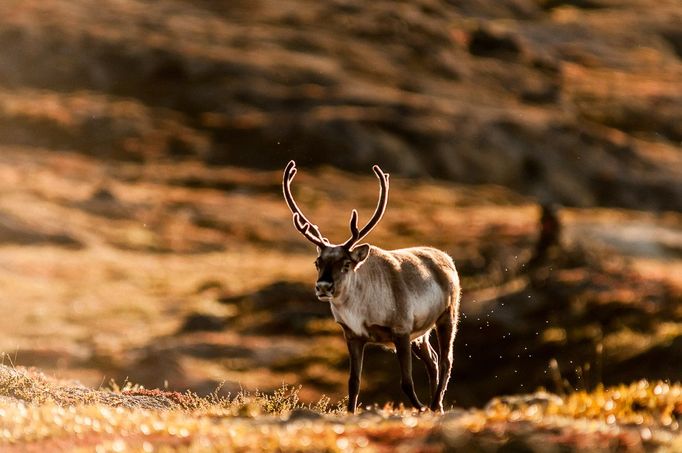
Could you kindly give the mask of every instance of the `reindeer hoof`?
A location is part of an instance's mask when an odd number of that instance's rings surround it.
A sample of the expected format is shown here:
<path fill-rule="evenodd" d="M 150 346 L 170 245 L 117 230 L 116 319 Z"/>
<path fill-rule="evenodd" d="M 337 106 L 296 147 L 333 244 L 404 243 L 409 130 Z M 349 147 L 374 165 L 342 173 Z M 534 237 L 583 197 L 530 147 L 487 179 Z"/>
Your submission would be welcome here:
<path fill-rule="evenodd" d="M 442 414 L 444 413 L 444 410 L 442 404 L 435 404 L 437 405 L 432 405 L 430 408 L 431 411 Z"/>

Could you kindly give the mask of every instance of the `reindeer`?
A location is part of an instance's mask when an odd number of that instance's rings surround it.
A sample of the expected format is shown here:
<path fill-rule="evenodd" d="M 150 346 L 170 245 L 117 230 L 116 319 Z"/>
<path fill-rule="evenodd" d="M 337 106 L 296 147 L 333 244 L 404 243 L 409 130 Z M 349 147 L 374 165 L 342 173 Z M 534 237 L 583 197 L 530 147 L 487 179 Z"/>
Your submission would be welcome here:
<path fill-rule="evenodd" d="M 380 197 L 374 213 L 369 221 L 362 229 L 358 229 L 358 213 L 353 209 L 350 220 L 351 237 L 341 245 L 332 244 L 321 233 L 318 227 L 305 217 L 295 202 L 291 192 L 291 183 L 297 171 L 294 161 L 290 161 L 283 172 L 283 195 L 293 215 L 294 226 L 304 237 L 317 246 L 318 255 L 315 264 L 318 272 L 315 293 L 319 300 L 329 302 L 334 319 L 343 329 L 350 357 L 350 375 L 348 383 L 348 412 L 354 413 L 357 406 L 364 349 L 368 343 L 382 344 L 395 348 L 401 371 L 401 387 L 413 406 L 421 411 L 425 409 L 415 393 L 412 375 L 412 351 L 424 364 L 428 373 L 431 395 L 430 410 L 443 412 L 443 400 L 450 377 L 453 360 L 453 343 L 457 328 L 460 290 L 459 278 L 453 260 L 445 253 L 432 247 L 417 247 L 388 251 L 366 243 L 358 244 L 379 223 L 386 209 L 388 198 L 389 176 L 376 165 L 372 168 L 380 183 Z M 438 352 L 430 345 L 429 334 L 435 329 L 438 342 Z"/>

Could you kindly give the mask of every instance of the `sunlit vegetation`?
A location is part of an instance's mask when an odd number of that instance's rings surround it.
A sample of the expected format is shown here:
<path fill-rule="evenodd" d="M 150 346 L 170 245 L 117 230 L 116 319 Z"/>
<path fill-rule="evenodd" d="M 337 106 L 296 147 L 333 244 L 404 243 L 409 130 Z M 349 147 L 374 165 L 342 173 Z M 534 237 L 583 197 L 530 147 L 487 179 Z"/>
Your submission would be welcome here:
<path fill-rule="evenodd" d="M 492 452 L 504 444 L 529 451 L 577 451 L 604 449 L 609 451 L 674 450 L 682 445 L 682 438 L 679 434 L 679 419 L 682 414 L 682 387 L 678 384 L 641 381 L 632 384 L 571 393 L 563 397 L 540 391 L 532 394 L 496 398 L 482 409 L 451 409 L 443 415 L 417 412 L 392 405 L 362 407 L 358 415 L 348 416 L 343 408 L 344 400 L 333 403 L 326 396 L 313 403 L 301 403 L 298 388 L 284 386 L 270 393 L 241 391 L 234 395 L 220 396 L 216 392 L 204 397 L 188 392 L 182 393 L 147 389 L 129 383 L 122 387 L 112 384 L 108 389 L 92 390 L 66 382 L 55 381 L 36 372 L 2 366 L 0 370 L 0 446 L 5 450 L 25 448 L 49 450 L 72 449 L 88 451 L 154 451 L 186 450 L 217 451 L 385 451 L 398 447 L 418 451 L 440 451 L 451 448 Z"/>

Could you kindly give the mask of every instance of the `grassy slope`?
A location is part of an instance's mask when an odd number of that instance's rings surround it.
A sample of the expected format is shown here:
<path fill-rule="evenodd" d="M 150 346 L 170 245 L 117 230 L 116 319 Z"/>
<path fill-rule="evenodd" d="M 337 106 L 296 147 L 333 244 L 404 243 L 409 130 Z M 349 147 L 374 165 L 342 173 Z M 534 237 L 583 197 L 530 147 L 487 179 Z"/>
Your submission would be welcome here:
<path fill-rule="evenodd" d="M 81 156 L 6 148 L 0 157 L 3 191 L 0 209 L 5 230 L 0 230 L 5 266 L 0 275 L 4 289 L 2 306 L 14 308 L 14 318 L 1 321 L 4 334 L 2 350 L 18 358 L 18 363 L 55 369 L 93 385 L 112 377 L 159 387 L 166 379 L 179 388 L 207 383 L 208 390 L 226 378 L 234 388 L 254 382 L 261 388 L 274 388 L 284 381 L 295 382 L 296 373 L 284 370 L 269 372 L 273 361 L 307 355 L 311 346 L 303 338 L 287 336 L 278 341 L 275 355 L 266 352 L 272 330 L 257 328 L 267 314 L 258 309 L 253 316 L 248 313 L 249 302 L 232 304 L 231 298 L 252 294 L 269 285 L 283 280 L 307 289 L 314 275 L 310 248 L 290 226 L 290 215 L 281 199 L 278 172 L 253 172 L 236 169 L 211 170 L 197 164 L 142 166 L 101 163 Z M 420 210 L 428 216 L 439 207 L 465 203 L 475 192 L 466 188 L 451 190 L 449 185 L 405 183 L 402 189 L 396 179 L 391 211 L 384 220 L 386 228 L 373 234 L 377 242 L 393 248 L 420 242 L 430 235 L 432 245 L 463 244 L 484 225 L 464 229 L 465 218 L 445 212 L 438 223 L 418 221 L 413 207 L 425 198 L 433 202 Z M 355 178 L 325 169 L 320 180 L 305 171 L 297 181 L 301 188 L 300 199 L 333 239 L 345 233 L 348 214 L 354 201 L 365 216 L 376 202 L 376 182 L 369 178 Z M 491 186 L 475 190 L 483 222 L 492 216 L 495 203 L 509 204 L 520 197 Z M 238 322 L 218 332 L 180 332 L 184 319 L 194 313 Z M 314 310 L 324 310 L 317 329 L 324 334 L 317 346 L 340 351 L 344 345 L 324 306 L 315 303 Z M 533 214 L 533 207 L 525 207 L 508 219 L 510 232 L 523 226 L 524 216 Z M 159 375 L 154 360 L 162 352 L 186 352 L 169 355 Z M 335 203 L 344 214 L 329 213 L 321 208 L 325 202 Z M 452 239 L 437 233 L 441 227 L 460 232 Z M 343 371 L 330 389 L 340 391 Z M 325 185 L 338 187 L 338 191 L 326 192 Z M 237 347 L 247 353 L 230 353 Z M 477 253 L 471 246 L 466 254 Z"/>
<path fill-rule="evenodd" d="M 0 155 L 0 239 L 3 243 L 2 308 L 13 316 L 1 318 L 6 364 L 35 365 L 50 375 L 78 379 L 94 389 L 111 378 L 162 388 L 211 394 L 225 380 L 224 386 L 210 398 L 144 391 L 131 386 L 111 392 L 94 391 L 31 373 L 3 371 L 2 432 L 7 445 L 37 450 L 92 446 L 144 448 L 158 444 L 272 449 L 286 441 L 292 449 L 343 449 L 346 445 L 388 450 L 400 441 L 423 447 L 491 445 L 512 441 L 545 446 L 549 441 L 576 446 L 637 448 L 674 444 L 680 388 L 646 384 L 591 394 L 576 393 L 562 403 L 537 401 L 536 408 L 508 409 L 531 404 L 522 397 L 491 404 L 487 410 L 453 411 L 443 418 L 380 409 L 354 418 L 331 414 L 321 418 L 299 410 L 290 424 L 266 414 L 304 403 L 328 413 L 330 402 L 314 405 L 325 392 L 336 402 L 345 395 L 346 361 L 342 337 L 323 306 L 307 299 L 312 275 L 311 251 L 290 226 L 287 210 L 279 197 L 279 172 L 255 172 L 235 168 L 209 169 L 198 163 L 139 165 L 106 163 L 73 154 L 5 147 Z M 499 188 L 412 182 L 394 179 L 390 211 L 372 238 L 385 248 L 427 242 L 446 249 L 457 258 L 466 287 L 450 404 L 481 404 L 499 393 L 523 393 L 543 384 L 560 391 L 544 373 L 547 357 L 555 357 L 572 386 L 594 388 L 595 372 L 586 383 L 585 367 L 597 343 L 605 349 L 602 380 L 615 383 L 646 376 L 673 378 L 679 333 L 678 215 L 600 210 L 574 210 L 563 213 L 566 242 L 574 243 L 555 258 L 556 271 L 532 284 L 526 277 L 508 279 L 503 267 L 527 259 L 535 237 L 536 208 L 515 194 Z M 363 214 L 371 210 L 376 193 L 376 181 L 324 169 L 317 174 L 303 170 L 296 183 L 297 196 L 333 240 L 347 229 L 346 218 L 323 208 L 332 204 L 347 213 L 355 202 Z M 394 358 L 380 351 L 370 351 L 361 397 L 364 402 L 400 401 L 401 395 L 389 385 Z M 283 383 L 303 386 L 297 394 L 281 390 L 275 403 L 261 395 L 232 400 L 224 397 L 264 389 L 271 393 Z M 627 240 L 627 230 L 655 231 L 649 242 Z M 198 314 L 204 323 L 189 329 L 187 322 Z M 510 327 L 519 339 L 502 341 Z M 594 251 L 584 256 L 574 244 Z M 575 415 L 596 420 L 574 422 Z M 501 361 L 487 354 L 503 352 Z"/>
<path fill-rule="evenodd" d="M 283 387 L 273 394 L 241 393 L 232 398 L 213 395 L 201 398 L 193 394 L 152 391 L 133 386 L 95 391 L 46 378 L 37 372 L 0 366 L 0 385 L 2 426 L 0 441 L 3 451 L 143 451 L 170 450 L 209 451 L 393 451 L 397 448 L 413 451 L 441 451 L 454 448 L 469 451 L 495 451 L 503 445 L 515 451 L 660 451 L 673 451 L 682 445 L 677 419 L 682 413 L 682 388 L 678 385 L 643 381 L 627 386 L 600 388 L 591 393 L 579 392 L 563 398 L 542 392 L 518 397 L 496 398 L 483 409 L 452 409 L 443 416 L 390 407 L 361 409 L 358 415 L 349 416 L 323 399 L 312 405 L 300 404 L 296 389 Z"/>
<path fill-rule="evenodd" d="M 0 235 L 4 262 L 0 275 L 3 291 L 0 304 L 14 316 L 0 319 L 3 335 L 0 345 L 19 365 L 33 366 L 95 386 L 112 378 L 140 383 L 150 387 L 190 388 L 206 394 L 224 380 L 226 390 L 277 388 L 282 382 L 304 384 L 302 398 L 311 402 L 324 392 L 338 399 L 345 393 L 346 355 L 341 333 L 330 317 L 328 307 L 315 301 L 309 288 L 314 275 L 312 248 L 290 227 L 290 216 L 280 194 L 279 172 L 257 172 L 234 168 L 212 169 L 197 163 L 146 165 L 106 163 L 74 154 L 4 148 L 0 157 Z M 456 260 L 464 281 L 463 317 L 456 347 L 455 381 L 449 397 L 463 405 L 483 404 L 499 392 L 520 392 L 551 383 L 546 362 L 554 356 L 573 385 L 584 387 L 574 369 L 595 362 L 594 348 L 601 343 L 606 357 L 600 379 L 595 372 L 589 378 L 614 383 L 647 377 L 676 379 L 679 374 L 660 357 L 678 357 L 680 216 L 671 213 L 656 215 L 632 211 L 576 210 L 562 212 L 566 248 L 553 257 L 555 269 L 545 282 L 512 277 L 529 257 L 537 234 L 537 209 L 521 197 L 499 187 L 420 183 L 394 178 L 389 210 L 371 241 L 388 249 L 427 243 L 448 251 Z M 296 181 L 297 197 L 332 240 L 342 240 L 347 232 L 347 215 L 355 205 L 365 217 L 376 202 L 377 183 L 371 176 L 355 177 L 325 168 L 318 172 L 303 169 Z M 392 355 L 373 349 L 369 352 L 362 400 L 383 402 L 401 397 L 397 386 L 390 386 L 396 365 Z M 425 390 L 421 367 L 417 367 L 418 386 Z M 630 363 L 652 362 L 648 372 Z"/>

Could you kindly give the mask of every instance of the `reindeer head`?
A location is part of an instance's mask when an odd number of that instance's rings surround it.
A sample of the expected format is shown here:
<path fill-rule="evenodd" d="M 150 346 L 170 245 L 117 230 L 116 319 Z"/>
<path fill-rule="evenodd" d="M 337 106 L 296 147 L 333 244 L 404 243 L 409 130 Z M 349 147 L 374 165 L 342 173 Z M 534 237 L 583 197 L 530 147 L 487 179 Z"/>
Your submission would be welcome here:
<path fill-rule="evenodd" d="M 296 173 L 295 161 L 291 160 L 285 168 L 283 180 L 283 190 L 285 199 L 293 215 L 294 226 L 311 242 L 317 246 L 318 254 L 315 264 L 318 271 L 318 276 L 315 288 L 315 293 L 319 300 L 329 301 L 343 293 L 345 284 L 350 276 L 356 271 L 369 255 L 370 248 L 368 244 L 355 245 L 361 240 L 376 226 L 381 219 L 385 211 L 388 199 L 389 175 L 383 172 L 376 164 L 373 169 L 380 182 L 380 197 L 375 211 L 371 219 L 362 229 L 358 229 L 358 214 L 356 210 L 352 211 L 350 222 L 351 237 L 344 244 L 333 245 L 321 233 L 318 227 L 308 220 L 303 214 L 295 202 L 291 193 L 291 183 Z"/>

